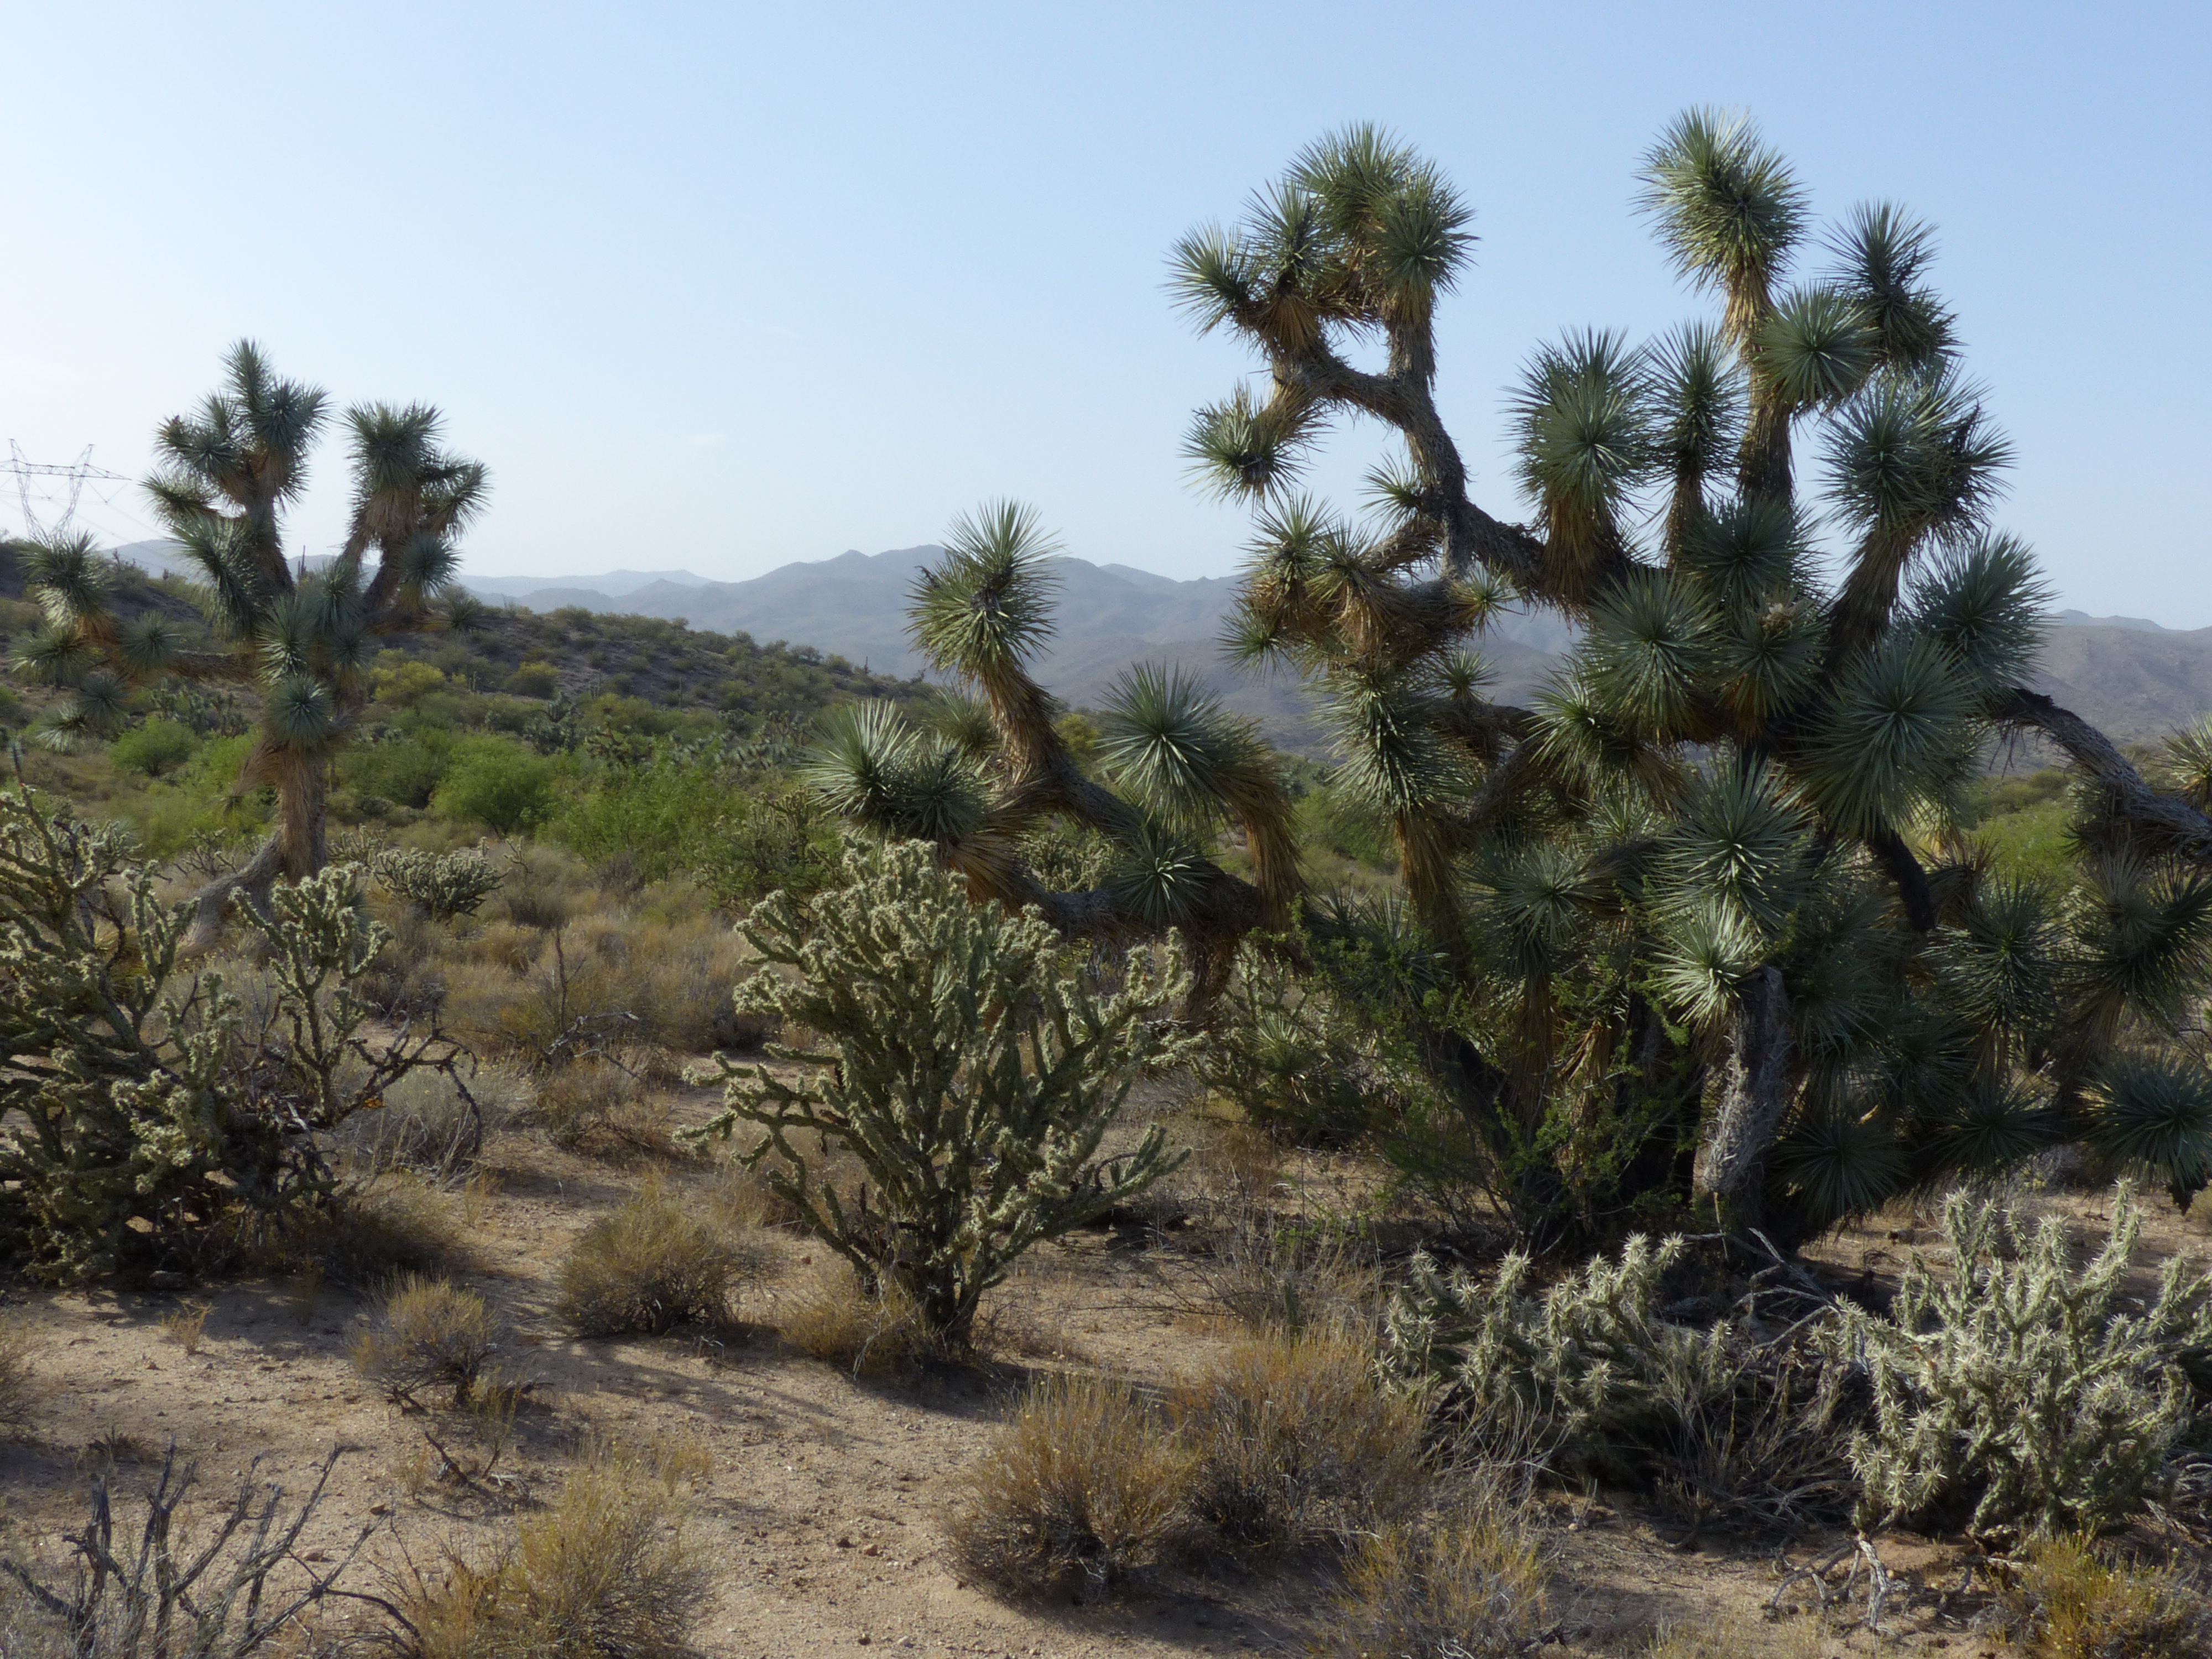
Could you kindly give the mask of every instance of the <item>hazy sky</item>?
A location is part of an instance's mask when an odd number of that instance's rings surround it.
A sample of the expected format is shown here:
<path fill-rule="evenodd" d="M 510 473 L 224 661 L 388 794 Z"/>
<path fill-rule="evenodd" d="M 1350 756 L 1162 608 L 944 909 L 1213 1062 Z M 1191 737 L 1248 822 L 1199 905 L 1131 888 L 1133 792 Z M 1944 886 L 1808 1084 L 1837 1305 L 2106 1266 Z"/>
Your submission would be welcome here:
<path fill-rule="evenodd" d="M 1244 520 L 1188 489 L 1177 448 L 1189 412 L 1251 367 L 1228 341 L 1194 339 L 1163 297 L 1164 252 L 1194 222 L 1231 215 L 1305 142 L 1355 118 L 1384 122 L 1440 159 L 1477 210 L 1478 263 L 1442 316 L 1441 398 L 1491 510 L 1521 514 L 1500 444 L 1502 392 L 1532 344 L 1576 325 L 1653 331 L 1695 310 L 1629 208 L 1636 160 L 1664 120 L 1692 103 L 1749 106 L 1829 213 L 1874 196 L 1899 199 L 1939 225 L 1943 283 L 2019 459 L 2001 518 L 2038 544 L 2065 604 L 2212 625 L 2203 475 L 2212 441 L 2208 9 L 2197 4 L 1478 4 L 741 5 L 0 3 L 0 136 L 9 209 L 0 270 L 0 433 L 43 462 L 76 456 L 138 477 L 154 422 L 209 390 L 225 345 L 244 333 L 337 398 L 434 401 L 458 447 L 490 463 L 497 492 L 467 551 L 481 574 L 676 567 L 737 579 L 788 561 L 933 539 L 957 510 L 1000 494 L 1033 500 L 1075 553 L 1187 577 L 1234 568 Z M 337 537 L 343 477 L 333 443 L 298 524 L 310 548 Z M 106 486 L 85 520 L 117 540 L 149 533 L 136 489 Z M 1376 441 L 1369 428 L 1333 452 L 1324 481 L 1352 477 Z"/>

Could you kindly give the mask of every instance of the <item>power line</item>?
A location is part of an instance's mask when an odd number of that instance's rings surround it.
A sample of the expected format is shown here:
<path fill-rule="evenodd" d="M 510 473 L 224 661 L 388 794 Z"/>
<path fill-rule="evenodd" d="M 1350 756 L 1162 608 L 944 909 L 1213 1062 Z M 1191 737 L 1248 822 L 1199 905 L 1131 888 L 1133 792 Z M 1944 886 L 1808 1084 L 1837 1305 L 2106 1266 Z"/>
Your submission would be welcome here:
<path fill-rule="evenodd" d="M 76 514 L 84 485 L 88 479 L 129 483 L 127 477 L 92 465 L 93 446 L 88 445 L 75 464 L 63 465 L 33 463 L 26 459 L 16 440 L 9 440 L 9 460 L 0 464 L 0 471 L 15 477 L 26 532 L 35 538 L 64 534 Z M 33 509 L 31 481 L 33 477 L 67 479 L 67 506 L 52 526 L 42 525 Z"/>

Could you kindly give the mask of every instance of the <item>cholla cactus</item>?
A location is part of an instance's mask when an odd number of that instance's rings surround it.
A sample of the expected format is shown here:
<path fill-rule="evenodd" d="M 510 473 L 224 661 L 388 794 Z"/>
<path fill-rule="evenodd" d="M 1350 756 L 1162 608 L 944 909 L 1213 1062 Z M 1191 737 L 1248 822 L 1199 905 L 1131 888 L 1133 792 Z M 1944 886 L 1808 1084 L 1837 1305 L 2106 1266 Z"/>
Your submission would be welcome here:
<path fill-rule="evenodd" d="M 1530 1259 L 1518 1252 L 1506 1256 L 1486 1288 L 1462 1271 L 1443 1272 L 1425 1255 L 1418 1256 L 1385 1316 L 1385 1361 L 1400 1375 L 1440 1383 L 1454 1413 L 1504 1447 L 1525 1443 L 1548 1450 L 1565 1467 L 1614 1474 L 1636 1470 L 1655 1449 L 1676 1441 L 1703 1408 L 1733 1389 L 1741 1366 L 1725 1323 L 1701 1331 L 1660 1317 L 1656 1293 L 1686 1247 L 1679 1237 L 1655 1243 L 1638 1235 L 1613 1260 L 1599 1256 L 1538 1296 L 1529 1293 Z"/>
<path fill-rule="evenodd" d="M 135 860 L 122 832 L 49 814 L 23 789 L 0 792 L 0 1236 L 46 1277 L 77 1279 L 148 1267 L 189 1265 L 197 1245 L 240 1214 L 279 1222 L 292 1207 L 327 1197 L 336 1182 L 314 1139 L 377 1098 L 395 1079 L 422 1066 L 449 1066 L 454 1050 L 432 1033 L 371 1042 L 361 1032 L 368 1011 L 346 988 L 381 948 L 386 932 L 364 915 L 357 872 L 343 865 L 276 892 L 270 913 L 255 922 L 269 949 L 273 994 L 255 1019 L 216 972 L 179 976 L 177 958 L 191 908 L 158 901 L 154 869 Z"/>
<path fill-rule="evenodd" d="M 502 886 L 503 878 L 483 851 L 475 848 L 438 855 L 418 848 L 394 848 L 377 855 L 372 866 L 377 882 L 390 894 L 417 907 L 422 913 L 440 921 L 476 913 L 485 899 Z"/>
<path fill-rule="evenodd" d="M 1095 969 L 1037 914 L 974 904 L 925 843 L 854 846 L 845 858 L 846 884 L 820 895 L 805 912 L 786 894 L 772 894 L 739 925 L 762 964 L 735 992 L 739 1012 L 768 1014 L 815 1039 L 809 1048 L 770 1047 L 772 1058 L 808 1068 L 796 1079 L 764 1066 L 717 1060 L 726 1085 L 726 1109 L 697 1134 L 729 1137 L 743 1124 L 766 1131 L 749 1156 L 817 1235 L 848 1260 L 868 1286 L 894 1280 L 941 1334 L 964 1339 L 981 1296 L 1031 1244 L 1066 1233 L 1133 1196 L 1180 1164 L 1155 1125 L 1130 1150 L 1102 1158 L 1101 1145 L 1139 1067 L 1176 1060 L 1189 1046 L 1154 1023 L 1188 984 L 1140 949 L 1113 967 L 1114 989 L 1097 988 Z M 842 1193 L 819 1175 L 819 1147 L 850 1155 L 866 1176 L 857 1193 Z"/>
<path fill-rule="evenodd" d="M 2136 1510 L 2192 1413 L 2192 1395 L 2181 1361 L 2212 1343 L 2212 1284 L 2179 1257 L 2170 1260 L 2147 1307 L 2125 1294 L 2124 1279 L 2142 1224 L 2131 1191 L 2122 1187 L 2104 1249 L 2077 1273 L 2066 1227 L 2054 1217 L 2029 1230 L 1997 1204 L 1959 1192 L 1946 1203 L 1943 1228 L 1954 1260 L 1940 1273 L 1917 1255 L 1908 1267 L 1887 1319 L 1851 1310 L 1832 1334 L 1832 1352 L 1868 1367 L 1875 1393 L 1874 1425 L 1852 1441 L 1865 1518 L 1883 1522 L 1972 1504 L 1972 1528 L 2051 1534 L 2100 1529 Z"/>
<path fill-rule="evenodd" d="M 191 945 L 210 944 L 232 893 L 242 889 L 258 908 L 277 877 L 299 880 L 325 863 L 329 757 L 346 739 L 367 697 L 367 669 L 380 638 L 476 623 L 483 608 L 452 586 L 459 556 L 453 540 L 485 500 L 486 469 L 445 451 L 434 409 L 363 404 L 347 411 L 355 494 L 348 536 L 337 556 L 319 571 L 290 562 L 283 545 L 282 515 L 304 487 L 308 455 L 328 414 L 322 391 L 276 377 L 257 346 L 240 342 L 228 356 L 228 385 L 193 416 L 170 418 L 155 433 L 165 468 L 146 485 L 167 527 L 201 578 L 198 599 L 216 638 L 211 649 L 192 649 L 172 619 L 151 610 L 124 622 L 112 615 L 100 555 L 82 535 L 32 547 L 26 585 L 47 613 L 48 628 L 21 647 L 18 666 L 70 692 L 46 735 L 58 744 L 109 735 L 127 719 L 134 694 L 170 680 L 259 688 L 262 718 L 238 784 L 274 786 L 280 807 L 275 833 L 248 864 L 203 890 Z"/>

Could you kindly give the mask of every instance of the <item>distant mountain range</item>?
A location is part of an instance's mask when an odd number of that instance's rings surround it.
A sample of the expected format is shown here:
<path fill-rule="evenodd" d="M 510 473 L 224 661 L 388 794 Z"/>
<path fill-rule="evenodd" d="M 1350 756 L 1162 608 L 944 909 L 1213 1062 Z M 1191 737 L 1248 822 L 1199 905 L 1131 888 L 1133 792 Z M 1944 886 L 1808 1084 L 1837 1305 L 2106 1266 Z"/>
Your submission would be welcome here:
<path fill-rule="evenodd" d="M 694 627 L 815 647 L 889 675 L 906 677 L 923 667 L 906 636 L 906 597 L 917 572 L 943 550 L 928 544 L 869 556 L 855 550 L 819 562 L 793 562 L 745 582 L 714 581 L 686 570 L 621 570 L 564 578 L 464 576 L 467 587 L 487 601 L 544 612 L 566 607 L 687 620 Z M 1072 704 L 1096 703 L 1121 670 L 1138 659 L 1176 665 L 1210 683 L 1231 708 L 1253 717 L 1275 741 L 1307 748 L 1318 736 L 1297 683 L 1223 662 L 1217 644 L 1236 586 L 1228 577 L 1180 580 L 1123 565 L 1057 558 L 1059 629 L 1038 664 L 1042 681 Z M 2145 740 L 2212 710 L 2212 629 L 2171 630 L 2148 619 L 2060 611 L 2039 663 L 2038 686 L 2119 740 Z M 1496 695 L 1523 702 L 1548 675 L 1574 636 L 1568 624 L 1547 614 L 1510 615 L 1484 639 L 1481 648 L 1497 671 Z M 180 567 L 168 544 L 143 542 L 116 550 L 120 556 L 156 570 Z"/>
<path fill-rule="evenodd" d="M 717 583 L 687 572 L 624 572 L 542 583 L 526 577 L 463 579 L 477 593 L 541 611 L 568 605 L 685 619 L 694 626 L 811 646 L 884 672 L 907 676 L 924 666 L 907 638 L 906 599 L 918 571 L 943 554 L 940 547 L 926 544 L 870 556 L 855 550 L 822 562 L 791 563 L 750 581 Z M 1229 707 L 1253 717 L 1275 741 L 1306 747 L 1317 737 L 1298 686 L 1284 678 L 1237 668 L 1221 660 L 1218 642 L 1237 585 L 1228 577 L 1179 580 L 1124 565 L 1066 557 L 1050 562 L 1058 583 L 1057 632 L 1039 661 L 1040 679 L 1073 704 L 1097 703 L 1121 670 L 1138 659 L 1177 665 L 1211 684 Z M 1572 636 L 1565 624 L 1549 617 L 1514 616 L 1484 641 L 1504 696 L 1524 696 L 1541 682 Z"/>

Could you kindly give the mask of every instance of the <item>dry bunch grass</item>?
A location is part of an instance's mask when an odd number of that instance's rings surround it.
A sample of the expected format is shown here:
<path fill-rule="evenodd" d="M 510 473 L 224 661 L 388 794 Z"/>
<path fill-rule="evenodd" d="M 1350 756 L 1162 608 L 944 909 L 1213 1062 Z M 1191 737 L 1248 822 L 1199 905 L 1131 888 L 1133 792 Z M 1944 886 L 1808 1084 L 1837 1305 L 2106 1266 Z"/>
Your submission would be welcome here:
<path fill-rule="evenodd" d="M 0 1429 L 18 1430 L 28 1421 L 36 1395 L 31 1368 L 31 1358 L 37 1346 L 28 1323 L 17 1315 L 0 1315 Z"/>
<path fill-rule="evenodd" d="M 1384 1653 L 1400 1659 L 1500 1659 L 1523 1652 L 1540 1633 L 1546 1606 L 1546 1577 L 1534 1547 L 1506 1515 L 1480 1511 L 1422 1524 L 1391 1523 L 1361 1538 L 1344 1565 L 1340 1589 L 1313 1651 L 1346 1659 Z"/>
<path fill-rule="evenodd" d="M 514 1547 L 484 1565 L 453 1560 L 438 1580 L 418 1583 L 405 1610 L 420 1633 L 418 1659 L 675 1659 L 687 1652 L 684 1631 L 708 1593 L 702 1552 L 684 1526 L 685 1496 L 676 1481 L 621 1448 L 603 1448 L 569 1476 L 550 1504 L 522 1522 Z"/>
<path fill-rule="evenodd" d="M 990 1452 L 969 1473 L 966 1501 L 951 1527 L 954 1553 L 970 1576 L 1012 1595 L 1103 1589 L 1162 1563 L 1258 1550 L 1339 1545 L 1406 1527 L 1435 1503 L 1439 1489 L 1424 1451 L 1425 1418 L 1419 1398 L 1384 1389 L 1365 1348 L 1340 1335 L 1254 1340 L 1153 1404 L 1121 1382 L 1097 1378 L 1048 1380 L 1026 1397 Z"/>
<path fill-rule="evenodd" d="M 1694 1626 L 1667 1626 L 1656 1632 L 1640 1659 L 1820 1659 L 1826 1649 L 1821 1625 L 1812 1620 L 1785 1627 L 1765 1621 L 1753 1624 L 1735 1617 L 1722 1615 Z"/>
<path fill-rule="evenodd" d="M 1170 1559 L 1186 1548 L 1192 1525 L 1186 1498 L 1197 1460 L 1193 1449 L 1163 1431 L 1157 1411 L 1125 1383 L 1098 1378 L 1050 1379 L 1030 1392 L 1001 1433 L 992 1452 L 969 1473 L 966 1502 L 950 1528 L 953 1554 L 966 1575 L 1006 1595 L 1103 1591 Z"/>
<path fill-rule="evenodd" d="M 2086 1540 L 2066 1536 L 2032 1544 L 2026 1567 L 2009 1595 L 2019 1626 L 2014 1640 L 2029 1659 L 2201 1659 L 2212 1653 L 2212 1602 L 2169 1568 L 2130 1565 L 2102 1554 Z"/>
<path fill-rule="evenodd" d="M 774 1322 L 787 1345 L 804 1355 L 845 1369 L 856 1376 L 884 1375 L 924 1362 L 951 1358 L 941 1338 L 931 1328 L 918 1306 L 894 1284 L 886 1282 L 877 1295 L 870 1295 L 860 1286 L 851 1268 L 841 1260 L 831 1260 L 778 1294 Z"/>
<path fill-rule="evenodd" d="M 1242 1341 L 1170 1396 L 1172 1416 L 1197 1455 L 1188 1504 L 1207 1533 L 1231 1549 L 1292 1547 L 1346 1538 L 1418 1510 L 1428 1494 L 1425 1406 L 1420 1395 L 1377 1386 L 1371 1348 L 1340 1334 L 1312 1334 Z"/>
<path fill-rule="evenodd" d="M 555 1144 L 567 1151 L 622 1157 L 641 1154 L 664 1157 L 675 1153 L 671 1104 L 647 1079 L 611 1058 L 590 1056 L 550 1069 L 538 1084 L 535 1116 Z"/>
<path fill-rule="evenodd" d="M 159 1322 L 164 1335 L 183 1348 L 187 1355 L 197 1355 L 203 1343 L 207 1319 L 212 1304 L 203 1301 L 188 1301 L 181 1304 L 161 1317 Z"/>
<path fill-rule="evenodd" d="M 750 1232 L 718 1230 L 692 1211 L 656 1176 L 616 1209 L 595 1219 L 573 1244 L 559 1270 L 559 1313 L 580 1334 L 590 1337 L 661 1333 L 682 1323 L 716 1323 L 726 1316 L 731 1297 L 739 1288 L 764 1276 L 773 1256 Z"/>
<path fill-rule="evenodd" d="M 355 1367 L 396 1402 L 413 1404 L 418 1390 L 450 1385 L 456 1406 L 467 1402 L 497 1351 L 501 1339 L 491 1313 L 480 1294 L 449 1281 L 410 1275 L 395 1284 L 376 1320 L 356 1337 L 350 1354 Z"/>

